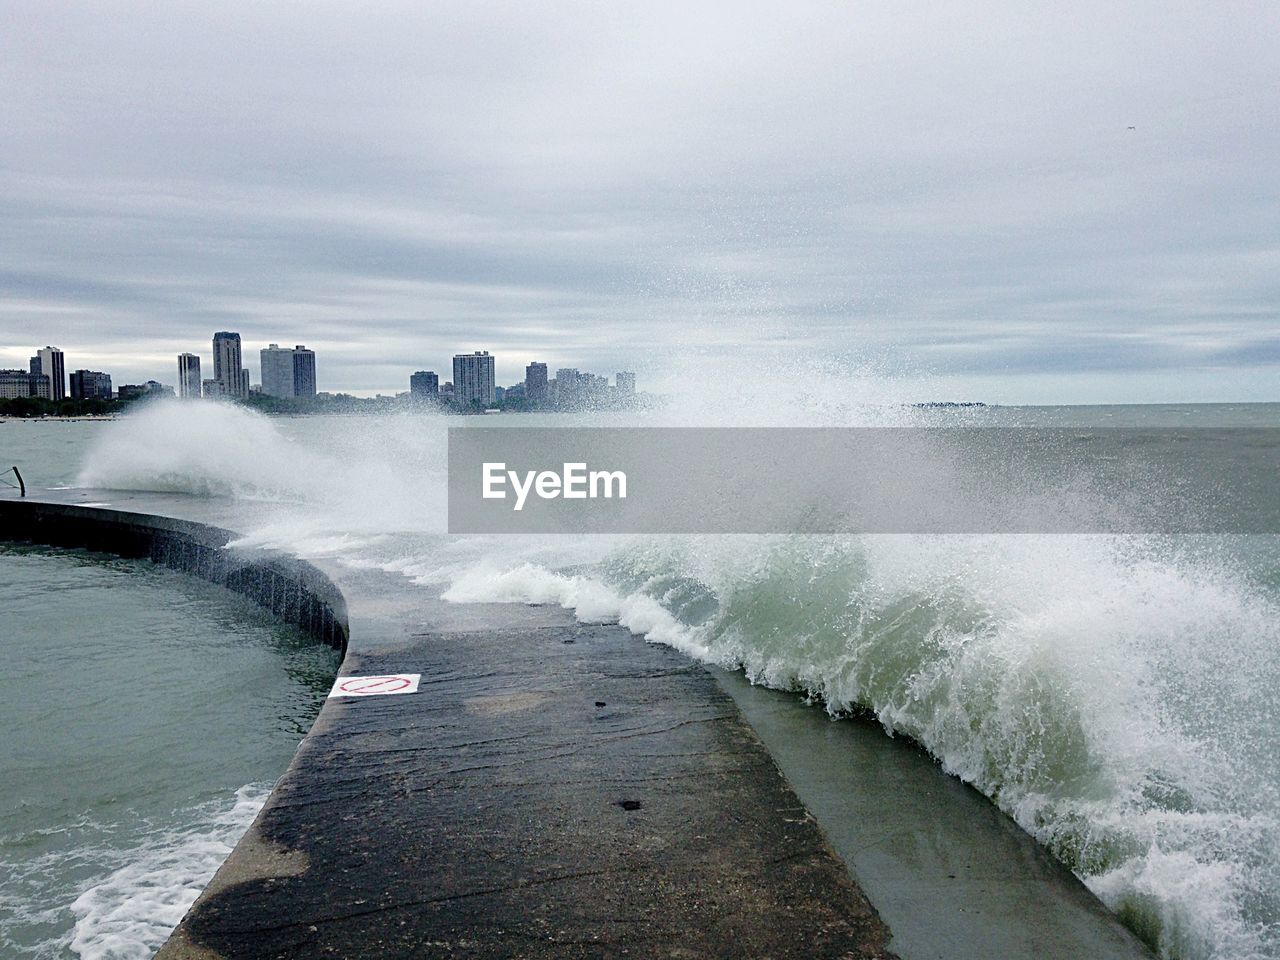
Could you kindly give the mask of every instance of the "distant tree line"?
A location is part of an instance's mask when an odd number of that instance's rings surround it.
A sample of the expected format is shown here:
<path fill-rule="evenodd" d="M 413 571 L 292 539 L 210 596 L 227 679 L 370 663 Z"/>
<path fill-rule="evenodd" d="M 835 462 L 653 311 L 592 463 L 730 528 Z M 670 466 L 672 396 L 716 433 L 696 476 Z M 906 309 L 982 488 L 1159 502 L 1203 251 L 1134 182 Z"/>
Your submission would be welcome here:
<path fill-rule="evenodd" d="M 266 414 L 277 415 L 334 414 L 384 412 L 399 409 L 433 410 L 446 413 L 483 414 L 487 405 L 475 399 L 468 406 L 455 405 L 444 401 L 414 400 L 404 397 L 382 397 L 366 398 L 345 394 L 329 394 L 313 397 L 277 397 L 261 394 L 255 394 L 245 398 L 236 398 L 230 401 Z M 0 398 L 0 417 L 17 418 L 100 416 L 121 413 L 137 402 L 155 398 L 144 395 L 140 397 L 128 397 L 124 399 L 67 399 L 52 401 L 37 397 Z M 553 409 L 530 403 L 523 398 L 503 398 L 490 407 L 512 412 Z M 645 399 L 638 397 L 626 405 L 640 407 Z"/>
<path fill-rule="evenodd" d="M 97 398 L 78 400 L 69 398 L 53 401 L 38 397 L 20 397 L 16 398 L 0 398 L 0 417 L 26 418 L 52 416 L 66 417 L 107 415 L 120 412 L 137 399 L 107 400 Z"/>
<path fill-rule="evenodd" d="M 321 413 L 350 413 L 383 411 L 393 408 L 399 401 L 389 397 L 362 398 L 347 394 L 329 394 L 311 397 L 279 397 L 263 394 L 253 394 L 247 397 L 234 399 L 236 403 L 266 414 L 287 415 L 299 415 Z"/>

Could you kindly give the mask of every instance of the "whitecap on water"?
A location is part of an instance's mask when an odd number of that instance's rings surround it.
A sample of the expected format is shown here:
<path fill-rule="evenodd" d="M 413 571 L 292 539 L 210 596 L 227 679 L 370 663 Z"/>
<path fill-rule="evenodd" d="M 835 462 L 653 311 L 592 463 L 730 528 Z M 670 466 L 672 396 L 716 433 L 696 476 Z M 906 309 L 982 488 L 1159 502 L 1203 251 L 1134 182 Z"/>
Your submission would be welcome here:
<path fill-rule="evenodd" d="M 123 856 L 120 865 L 86 887 L 69 906 L 76 920 L 65 945 L 77 956 L 90 960 L 143 960 L 152 956 L 187 911 L 262 808 L 271 785 L 251 784 L 237 790 L 232 801 L 193 810 L 190 828 L 162 832 Z"/>

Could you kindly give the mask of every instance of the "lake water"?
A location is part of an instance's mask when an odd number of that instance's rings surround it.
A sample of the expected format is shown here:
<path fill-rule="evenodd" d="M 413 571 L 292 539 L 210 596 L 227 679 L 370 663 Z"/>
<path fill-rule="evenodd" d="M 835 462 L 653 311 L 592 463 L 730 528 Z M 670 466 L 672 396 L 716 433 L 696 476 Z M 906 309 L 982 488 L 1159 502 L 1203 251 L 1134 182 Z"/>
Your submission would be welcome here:
<path fill-rule="evenodd" d="M 229 592 L 143 561 L 123 560 L 85 552 L 0 546 L 0 730 L 0 768 L 5 802 L 0 806 L 0 955 L 9 958 L 144 958 L 152 955 L 250 823 L 316 714 L 337 667 L 336 653 L 272 622 L 253 606 Z"/>

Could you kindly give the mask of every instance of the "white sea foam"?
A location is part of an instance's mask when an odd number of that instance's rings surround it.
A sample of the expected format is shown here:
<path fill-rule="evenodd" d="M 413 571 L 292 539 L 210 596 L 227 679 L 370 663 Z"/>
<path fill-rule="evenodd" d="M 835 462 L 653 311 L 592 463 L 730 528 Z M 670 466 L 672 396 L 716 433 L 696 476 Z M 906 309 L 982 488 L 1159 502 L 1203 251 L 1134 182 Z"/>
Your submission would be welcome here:
<path fill-rule="evenodd" d="M 237 790 L 232 802 L 193 811 L 190 829 L 160 833 L 125 855 L 123 863 L 85 888 L 69 906 L 76 920 L 66 945 L 84 960 L 143 960 L 152 956 L 184 915 L 263 806 L 270 785 L 253 784 Z"/>

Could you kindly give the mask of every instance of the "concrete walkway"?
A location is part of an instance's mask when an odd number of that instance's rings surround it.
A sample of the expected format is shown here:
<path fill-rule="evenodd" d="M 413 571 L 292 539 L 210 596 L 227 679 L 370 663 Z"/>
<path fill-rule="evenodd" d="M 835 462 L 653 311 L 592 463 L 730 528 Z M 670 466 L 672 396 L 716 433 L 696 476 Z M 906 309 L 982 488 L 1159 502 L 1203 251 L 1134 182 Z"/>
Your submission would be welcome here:
<path fill-rule="evenodd" d="M 734 705 L 707 672 L 669 649 L 641 643 L 614 628 L 548 626 L 427 633 L 350 655 L 344 669 L 354 674 L 422 673 L 419 694 L 331 700 L 256 824 L 160 957 L 253 957 L 881 957 L 887 933 Z"/>

